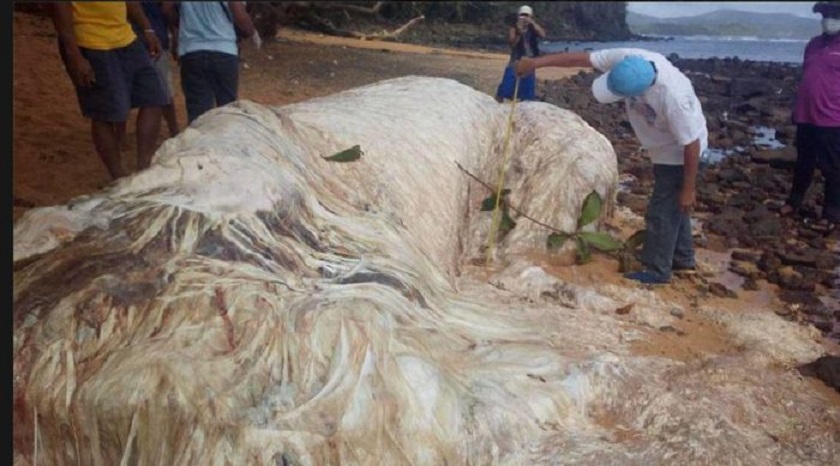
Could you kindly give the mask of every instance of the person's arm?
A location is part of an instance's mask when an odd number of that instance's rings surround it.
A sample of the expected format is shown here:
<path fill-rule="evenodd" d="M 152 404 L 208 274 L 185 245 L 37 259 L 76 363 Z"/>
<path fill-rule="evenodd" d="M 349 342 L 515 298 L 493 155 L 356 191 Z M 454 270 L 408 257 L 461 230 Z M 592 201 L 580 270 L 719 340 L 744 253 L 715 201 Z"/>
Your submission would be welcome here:
<path fill-rule="evenodd" d="M 534 26 L 534 31 L 538 37 L 543 39 L 546 37 L 546 33 L 544 28 L 540 25 L 533 18 L 529 18 L 529 23 Z"/>
<path fill-rule="evenodd" d="M 700 139 L 696 139 L 684 147 L 683 184 L 679 199 L 679 207 L 682 212 L 689 212 L 696 202 L 696 180 L 698 171 L 700 156 Z"/>
<path fill-rule="evenodd" d="M 163 1 L 161 4 L 162 10 L 167 21 L 168 29 L 171 36 L 170 41 L 170 49 L 171 55 L 174 61 L 178 61 L 179 22 L 179 17 L 177 9 L 174 2 L 170 1 Z"/>
<path fill-rule="evenodd" d="M 84 88 L 92 86 L 95 81 L 95 74 L 90 64 L 83 56 L 76 40 L 73 28 L 73 17 L 72 6 L 70 2 L 56 2 L 52 4 L 52 16 L 55 29 L 59 38 L 60 44 L 64 51 L 67 58 L 66 66 L 71 79 L 76 86 Z"/>
<path fill-rule="evenodd" d="M 143 13 L 142 5 L 138 2 L 126 1 L 127 14 L 130 21 L 138 25 L 143 30 L 143 39 L 147 44 L 150 56 L 155 59 L 160 55 L 161 49 L 159 41 L 156 34 L 144 12 Z"/>
<path fill-rule="evenodd" d="M 511 49 L 515 48 L 520 40 L 521 36 L 518 26 L 509 28 L 508 41 L 509 45 Z"/>
<path fill-rule="evenodd" d="M 538 68 L 549 67 L 593 67 L 589 52 L 567 52 L 561 53 L 549 54 L 534 58 L 522 58 L 516 64 L 516 74 L 519 76 L 526 76 Z"/>
<path fill-rule="evenodd" d="M 240 1 L 229 1 L 228 3 L 233 19 L 235 25 L 248 39 L 254 35 L 255 31 L 252 20 L 246 9 L 244 2 Z"/>

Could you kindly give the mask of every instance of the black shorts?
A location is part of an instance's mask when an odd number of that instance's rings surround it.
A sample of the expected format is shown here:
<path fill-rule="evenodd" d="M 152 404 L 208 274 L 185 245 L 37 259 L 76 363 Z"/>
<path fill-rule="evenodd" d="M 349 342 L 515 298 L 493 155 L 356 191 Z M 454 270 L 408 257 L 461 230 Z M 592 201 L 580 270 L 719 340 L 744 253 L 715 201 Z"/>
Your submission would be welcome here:
<path fill-rule="evenodd" d="M 131 108 L 163 106 L 169 104 L 169 99 L 148 53 L 138 38 L 137 39 L 125 47 L 109 50 L 94 50 L 80 47 L 81 53 L 90 64 L 94 72 L 95 82 L 90 88 L 75 87 L 80 108 L 84 116 L 93 120 L 111 122 L 126 122 Z M 67 61 L 63 47 L 59 43 L 59 49 L 66 67 Z"/>

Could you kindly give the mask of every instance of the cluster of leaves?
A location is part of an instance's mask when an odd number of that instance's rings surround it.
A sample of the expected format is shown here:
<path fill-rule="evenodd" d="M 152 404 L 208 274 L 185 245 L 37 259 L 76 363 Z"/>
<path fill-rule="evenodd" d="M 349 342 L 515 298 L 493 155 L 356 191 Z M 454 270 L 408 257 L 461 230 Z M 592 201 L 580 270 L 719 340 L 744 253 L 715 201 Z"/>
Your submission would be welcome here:
<path fill-rule="evenodd" d="M 498 207 L 501 212 L 501 217 L 498 229 L 498 240 L 501 240 L 516 226 L 516 222 L 512 219 L 509 213 L 510 207 L 507 197 L 510 193 L 510 189 L 503 189 L 500 194 L 500 198 L 498 203 Z M 495 193 L 482 201 L 480 210 L 491 212 L 495 210 L 497 203 L 497 198 Z"/>
<path fill-rule="evenodd" d="M 621 242 L 616 240 L 606 233 L 601 232 L 581 231 L 585 227 L 594 222 L 599 216 L 603 206 L 601 197 L 594 189 L 585 199 L 577 221 L 576 230 L 571 233 L 554 232 L 547 237 L 547 249 L 552 250 L 557 250 L 563 247 L 567 240 L 573 239 L 576 244 L 577 262 L 581 264 L 591 261 L 591 248 L 604 252 L 617 251 L 623 247 Z"/>

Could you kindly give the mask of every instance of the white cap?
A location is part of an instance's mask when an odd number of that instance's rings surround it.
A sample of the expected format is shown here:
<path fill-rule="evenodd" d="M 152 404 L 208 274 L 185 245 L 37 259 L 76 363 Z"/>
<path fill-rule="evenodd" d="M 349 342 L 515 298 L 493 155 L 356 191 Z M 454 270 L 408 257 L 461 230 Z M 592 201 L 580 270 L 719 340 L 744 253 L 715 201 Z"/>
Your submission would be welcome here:
<path fill-rule="evenodd" d="M 533 16 L 533 11 L 531 7 L 526 5 L 524 5 L 519 8 L 518 13 L 519 14 L 526 14 L 530 16 Z"/>
<path fill-rule="evenodd" d="M 610 73 L 606 73 L 595 79 L 592 85 L 592 91 L 596 100 L 601 103 L 612 103 L 617 102 L 623 99 L 623 97 L 613 93 L 608 88 L 607 80 Z"/>

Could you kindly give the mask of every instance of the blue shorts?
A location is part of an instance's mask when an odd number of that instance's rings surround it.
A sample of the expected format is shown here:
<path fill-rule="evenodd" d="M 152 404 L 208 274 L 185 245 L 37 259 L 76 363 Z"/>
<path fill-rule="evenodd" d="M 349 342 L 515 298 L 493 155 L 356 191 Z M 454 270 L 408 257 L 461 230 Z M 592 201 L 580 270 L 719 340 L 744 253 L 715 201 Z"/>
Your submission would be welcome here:
<path fill-rule="evenodd" d="M 505 69 L 503 78 L 497 89 L 496 96 L 498 100 L 507 99 L 513 99 L 515 87 L 516 77 L 513 65 L 508 65 Z M 524 77 L 520 78 L 518 93 L 518 100 L 536 100 L 535 89 L 536 91 L 536 74 L 534 72 Z"/>
<path fill-rule="evenodd" d="M 148 53 L 139 39 L 125 47 L 109 50 L 95 50 L 80 47 L 80 51 L 93 70 L 95 82 L 90 88 L 75 88 L 80 107 L 84 116 L 93 120 L 109 122 L 125 122 L 132 108 L 165 106 L 170 100 L 157 71 Z M 60 52 L 66 67 L 67 59 L 63 47 L 59 44 Z"/>

